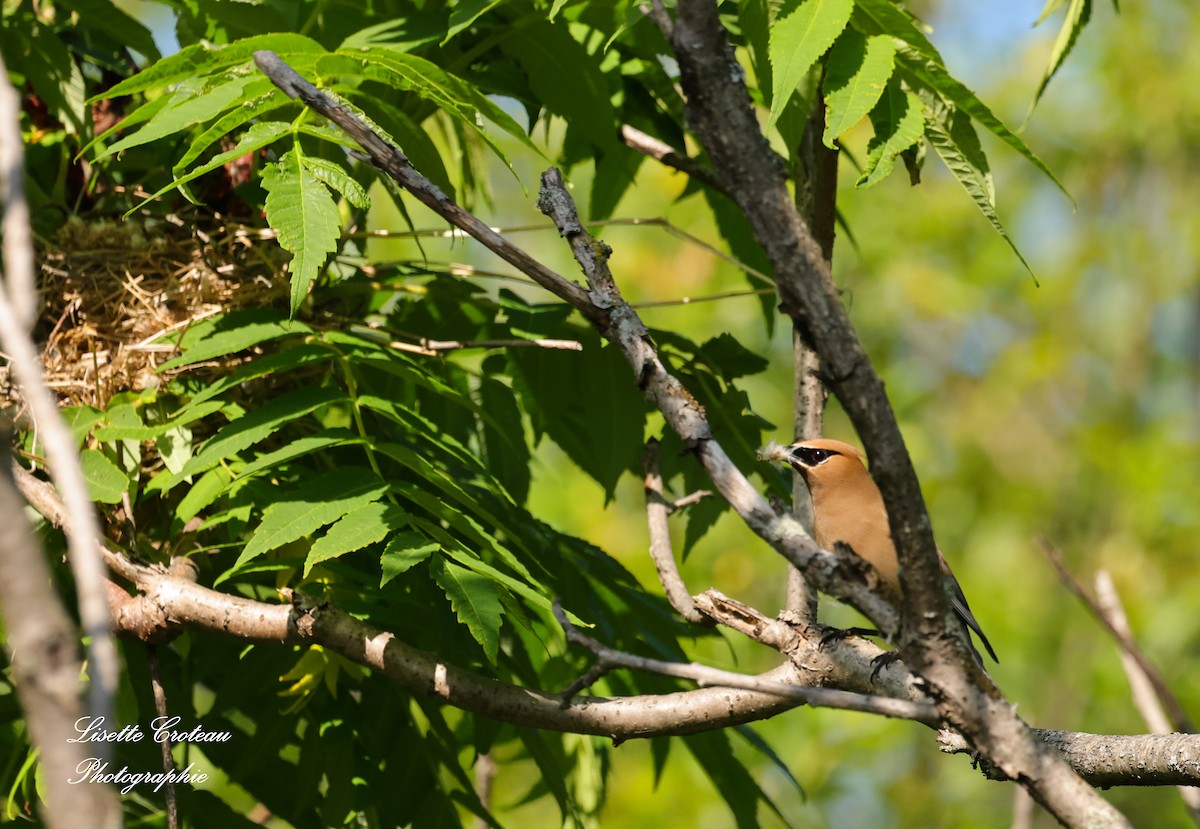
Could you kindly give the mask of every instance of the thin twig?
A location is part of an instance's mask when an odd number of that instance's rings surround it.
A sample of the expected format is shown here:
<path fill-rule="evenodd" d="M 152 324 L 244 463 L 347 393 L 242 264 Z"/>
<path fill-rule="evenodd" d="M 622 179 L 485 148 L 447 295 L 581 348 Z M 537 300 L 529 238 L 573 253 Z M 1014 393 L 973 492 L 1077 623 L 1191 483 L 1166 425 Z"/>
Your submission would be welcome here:
<path fill-rule="evenodd" d="M 1151 733 L 1166 734 L 1174 730 L 1166 714 L 1150 677 L 1146 674 L 1138 660 L 1122 648 L 1121 661 L 1136 705 Z M 1105 570 L 1099 570 L 1094 579 L 1098 609 L 1111 624 L 1111 628 L 1129 641 L 1133 641 L 1132 634 L 1124 608 L 1110 574 Z M 1194 824 L 1200 825 L 1200 789 L 1192 787 L 1178 787 L 1179 793 Z"/>
<path fill-rule="evenodd" d="M 1157 668 L 1137 645 L 1127 630 L 1123 631 L 1117 627 L 1104 611 L 1102 607 L 1074 577 L 1066 567 L 1060 550 L 1043 537 L 1038 537 L 1037 542 L 1051 562 L 1064 585 L 1081 600 L 1089 611 L 1114 638 L 1122 652 L 1134 661 L 1151 685 L 1166 711 L 1175 731 L 1194 733 L 1196 729 L 1190 718 L 1168 686 Z"/>
<path fill-rule="evenodd" d="M 433 183 L 415 170 L 401 151 L 376 134 L 345 104 L 305 80 L 273 52 L 262 50 L 254 53 L 255 64 L 286 94 L 298 99 L 334 123 L 354 139 L 366 151 L 365 158 L 399 183 L 420 201 L 452 224 L 463 229 L 503 259 L 519 269 L 555 295 L 566 298 L 586 315 L 591 304 L 583 288 L 547 267 L 452 201 Z"/>
<path fill-rule="evenodd" d="M 646 508 L 650 542 L 649 551 L 665 593 L 673 608 L 688 622 L 709 627 L 714 624 L 712 620 L 695 610 L 691 596 L 682 579 L 675 558 L 669 531 L 668 518 L 674 507 L 664 498 L 660 462 L 659 442 L 655 439 L 647 441 L 643 454 L 644 487 L 646 498 Z"/>
<path fill-rule="evenodd" d="M 719 192 L 727 194 L 723 184 L 714 173 L 700 162 L 684 153 L 676 151 L 672 146 L 628 124 L 623 124 L 620 130 L 621 138 L 628 147 L 692 178 L 703 183 Z"/>
<path fill-rule="evenodd" d="M 166 790 L 167 829 L 178 829 L 179 825 L 178 805 L 174 780 L 175 764 L 173 759 L 170 739 L 165 736 L 160 740 L 160 747 L 164 772 L 167 776 Z M 156 714 L 164 722 L 168 716 L 168 712 L 165 690 L 162 681 L 157 645 L 150 644 L 147 652 Z"/>
<path fill-rule="evenodd" d="M 874 696 L 835 689 L 795 685 L 718 669 L 696 663 L 675 663 L 639 656 L 610 648 L 583 633 L 570 623 L 557 599 L 553 605 L 554 614 L 571 642 L 593 653 L 606 668 L 621 667 L 695 681 L 703 687 L 720 686 L 759 692 L 802 701 L 811 706 L 850 710 L 930 723 L 937 722 L 936 711 L 932 705 L 908 700 Z"/>

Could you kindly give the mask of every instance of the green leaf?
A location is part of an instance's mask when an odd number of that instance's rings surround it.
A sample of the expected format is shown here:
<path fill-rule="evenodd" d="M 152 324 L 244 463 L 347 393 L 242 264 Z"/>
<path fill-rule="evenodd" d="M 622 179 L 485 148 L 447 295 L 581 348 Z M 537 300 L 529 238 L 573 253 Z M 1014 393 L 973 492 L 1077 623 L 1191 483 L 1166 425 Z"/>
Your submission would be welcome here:
<path fill-rule="evenodd" d="M 186 405 L 184 411 L 247 381 L 274 374 L 280 374 L 313 363 L 332 360 L 336 355 L 335 350 L 314 342 L 290 345 L 277 352 L 260 357 L 219 378 L 196 393 Z M 250 345 L 290 333 L 309 330 L 304 324 L 285 320 L 276 312 L 262 309 L 232 312 L 221 319 L 236 315 L 249 314 L 262 322 L 247 322 L 251 326 L 265 324 L 254 336 L 266 335 L 264 339 L 257 340 Z M 243 350 L 247 346 L 237 347 L 233 340 L 238 337 L 237 331 L 242 325 L 236 324 L 231 328 L 218 332 L 210 328 L 205 337 L 228 334 L 231 339 L 226 341 L 225 346 L 234 345 L 234 351 Z M 192 347 L 202 347 L 198 341 L 185 349 L 185 356 L 189 355 Z M 281 333 L 272 333 L 281 331 L 280 325 L 290 330 Z"/>
<path fill-rule="evenodd" d="M 306 536 L 323 526 L 330 524 L 350 512 L 379 499 L 388 490 L 388 485 L 379 479 L 368 469 L 357 467 L 342 467 L 311 479 L 266 508 L 261 521 L 238 558 L 233 569 L 218 579 L 218 583 L 225 580 L 244 564 L 265 553 Z"/>
<path fill-rule="evenodd" d="M 925 134 L 929 142 L 996 231 L 1007 243 L 1036 281 L 1036 276 L 1002 225 L 995 210 L 994 186 L 987 159 L 970 119 L 964 112 L 956 108 L 942 106 L 936 102 L 926 108 Z"/>
<path fill-rule="evenodd" d="M 80 455 L 82 473 L 92 499 L 104 503 L 114 504 L 120 502 L 129 485 L 129 478 L 112 461 L 99 451 L 92 449 L 84 449 Z"/>
<path fill-rule="evenodd" d="M 160 423 L 148 426 L 113 423 L 99 427 L 95 432 L 95 437 L 102 441 L 130 440 L 143 441 L 158 438 L 182 426 L 200 419 L 224 408 L 226 404 L 222 401 L 208 401 L 207 403 L 184 410 L 185 414 Z"/>
<path fill-rule="evenodd" d="M 324 536 L 317 540 L 310 549 L 305 563 L 304 574 L 306 578 L 314 565 L 359 549 L 382 540 L 391 532 L 407 524 L 410 517 L 408 512 L 396 506 L 376 502 L 364 505 L 348 513 L 331 526 Z"/>
<path fill-rule="evenodd" d="M 971 90 L 949 74 L 939 59 L 931 58 L 908 46 L 900 46 L 897 54 L 907 82 L 918 90 L 923 86 L 967 115 L 999 138 L 1040 170 L 1070 199 L 1070 194 L 1040 158 L 1033 153 L 1022 139 L 1005 126 Z"/>
<path fill-rule="evenodd" d="M 170 86 L 226 68 L 249 62 L 257 50 L 272 50 L 285 59 L 291 55 L 324 53 L 324 48 L 314 40 L 299 34 L 277 32 L 251 37 L 223 46 L 214 46 L 206 42 L 191 45 L 132 76 L 90 99 L 89 103 L 105 98 L 113 98 Z"/>
<path fill-rule="evenodd" d="M 498 380 L 488 377 L 481 379 L 480 389 L 481 411 L 487 414 L 483 419 L 481 432 L 484 458 L 488 468 L 502 484 L 516 503 L 523 504 L 527 498 L 531 480 L 530 466 L 531 460 L 530 451 L 525 439 L 522 416 L 512 389 Z"/>
<path fill-rule="evenodd" d="M 193 128 L 199 123 L 207 122 L 242 100 L 244 88 L 256 79 L 252 76 L 241 76 L 228 79 L 207 88 L 205 79 L 197 78 L 185 81 L 173 92 L 170 103 L 155 114 L 144 126 L 104 149 L 97 157 L 97 161 L 131 148 L 143 145 L 180 131 Z"/>
<path fill-rule="evenodd" d="M 85 82 L 82 72 L 59 35 L 49 27 L 39 24 L 32 25 L 25 34 L 26 42 L 21 44 L 28 50 L 21 55 L 27 80 L 57 120 L 68 126 L 73 135 L 82 135 L 87 129 L 88 122 L 85 103 Z M 6 18 L 3 25 L 11 25 Z M 4 14 L 7 19 L 7 6 Z"/>
<path fill-rule="evenodd" d="M 717 374 L 727 380 L 762 373 L 769 367 L 769 360 L 747 348 L 731 334 L 724 333 L 701 344 L 697 353 Z"/>
<path fill-rule="evenodd" d="M 223 427 L 204 444 L 200 450 L 181 470 L 176 480 L 205 471 L 221 461 L 259 442 L 277 431 L 284 425 L 317 409 L 347 399 L 341 389 L 331 387 L 307 387 L 276 398 Z"/>
<path fill-rule="evenodd" d="M 1079 36 L 1089 21 L 1091 13 L 1091 0 L 1070 0 L 1066 15 L 1055 42 L 1045 71 L 1037 89 L 1030 107 L 1030 115 L 1041 98 L 1051 79 L 1061 67 L 1077 42 Z M 1062 5 L 1062 0 L 1050 0 L 1035 25 L 1040 23 L 1058 7 Z"/>
<path fill-rule="evenodd" d="M 335 163 L 322 158 L 307 155 L 302 157 L 302 164 L 307 171 L 332 190 L 341 194 L 350 204 L 364 211 L 370 207 L 370 199 L 366 189 L 349 175 L 345 168 Z"/>
<path fill-rule="evenodd" d="M 440 559 L 433 573 L 435 582 L 445 591 L 460 622 L 466 625 L 475 639 L 482 647 L 489 662 L 495 665 L 499 644 L 499 632 L 503 610 L 500 599 L 501 589 L 496 582 L 473 571 Z"/>
<path fill-rule="evenodd" d="M 165 371 L 230 355 L 267 341 L 294 334 L 311 334 L 313 329 L 303 323 L 286 319 L 279 311 L 263 308 L 255 308 L 236 311 L 208 320 L 191 328 L 180 340 L 181 355 L 160 365 L 157 370 Z M 240 374 L 245 367 L 241 367 L 235 374 Z M 247 377 L 243 376 L 238 382 L 244 381 Z"/>
<path fill-rule="evenodd" d="M 585 46 L 575 39 L 565 23 L 551 23 L 547 21 L 522 29 L 513 29 L 503 43 L 503 49 L 524 67 L 531 88 L 540 103 L 567 122 L 570 129 L 577 129 L 592 143 L 603 150 L 614 150 L 617 143 L 615 124 L 617 120 L 609 91 L 604 81 L 607 76 L 601 69 L 599 58 L 589 53 Z"/>
<path fill-rule="evenodd" d="M 386 543 L 381 558 L 382 575 L 380 584 L 381 588 L 393 579 L 426 559 L 440 549 L 440 545 L 415 532 L 395 533 Z"/>
<path fill-rule="evenodd" d="M 262 183 L 267 192 L 265 211 L 270 226 L 277 231 L 279 244 L 294 257 L 290 266 L 291 296 L 290 313 L 293 318 L 307 294 L 310 285 L 324 266 L 329 254 L 336 249 L 341 230 L 337 206 L 328 189 L 304 167 L 299 146 L 295 146 L 276 164 L 267 166 L 263 171 Z"/>
<path fill-rule="evenodd" d="M 924 56 L 942 64 L 940 55 L 937 50 L 921 30 L 921 23 L 905 8 L 892 0 L 855 0 L 854 24 L 868 34 L 880 34 L 899 39 Z"/>
<path fill-rule="evenodd" d="M 832 48 L 827 63 L 824 85 L 826 124 L 823 139 L 826 146 L 833 148 L 838 137 L 854 126 L 873 109 L 883 93 L 894 70 L 895 47 L 891 38 L 881 35 L 868 38 L 856 29 L 847 27 Z"/>
<path fill-rule="evenodd" d="M 925 126 L 924 110 L 919 98 L 911 92 L 904 91 L 896 81 L 892 80 L 887 85 L 884 93 L 871 112 L 870 117 L 875 133 L 868 145 L 868 157 L 856 186 L 862 188 L 872 186 L 890 175 L 893 170 L 896 157 L 920 140 Z"/>
<path fill-rule="evenodd" d="M 304 455 L 330 448 L 334 446 L 364 442 L 350 429 L 334 428 L 301 437 L 274 451 L 262 455 L 238 470 L 239 479 L 253 475 Z"/>
<path fill-rule="evenodd" d="M 471 26 L 478 18 L 506 0 L 461 0 L 451 7 L 448 27 L 445 36 L 439 45 L 444 46 L 454 37 Z M 553 11 L 549 17 L 553 18 Z"/>
<path fill-rule="evenodd" d="M 216 467 L 203 474 L 192 486 L 181 500 L 176 509 L 175 516 L 181 523 L 185 524 L 216 500 L 232 480 L 232 474 L 224 467 Z"/>
<path fill-rule="evenodd" d="M 62 414 L 65 422 L 72 434 L 76 447 L 80 447 L 96 425 L 105 419 L 105 413 L 99 409 L 91 406 L 84 405 L 64 408 Z"/>
<path fill-rule="evenodd" d="M 247 84 L 241 105 L 217 119 L 206 129 L 195 137 L 187 150 L 172 167 L 173 175 L 177 177 L 195 160 L 215 143 L 232 134 L 245 124 L 262 118 L 266 113 L 291 103 L 291 99 L 275 87 L 269 78 L 262 77 Z M 251 126 L 251 130 L 260 125 L 273 122 L 261 121 Z M 244 136 L 239 142 L 245 141 Z"/>
<path fill-rule="evenodd" d="M 853 0 L 785 0 L 777 15 L 770 33 L 769 52 L 776 87 L 766 128 L 772 128 L 782 114 L 797 87 L 814 64 L 832 45 L 847 25 L 854 7 Z"/>

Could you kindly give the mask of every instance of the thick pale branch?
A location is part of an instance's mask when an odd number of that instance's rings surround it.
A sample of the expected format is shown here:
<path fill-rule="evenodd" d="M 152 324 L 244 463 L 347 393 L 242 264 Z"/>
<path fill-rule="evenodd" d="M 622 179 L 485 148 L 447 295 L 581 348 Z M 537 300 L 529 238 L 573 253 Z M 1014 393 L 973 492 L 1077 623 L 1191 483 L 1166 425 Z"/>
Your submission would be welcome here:
<path fill-rule="evenodd" d="M 78 656 L 78 633 L 55 592 L 51 573 L 25 514 L 25 504 L 11 476 L 8 447 L 11 436 L 5 428 L 0 431 L 0 613 L 17 693 L 33 743 L 39 749 L 48 803 L 42 815 L 49 827 L 110 827 L 119 825 L 120 811 L 114 791 L 106 785 L 69 785 L 89 756 L 83 744 L 73 741 L 78 735 L 75 724 L 84 713 L 79 696 L 82 665 Z"/>
<path fill-rule="evenodd" d="M 67 506 L 66 521 L 76 529 L 68 538 L 68 556 L 75 578 L 79 615 L 86 638 L 90 669 L 89 706 L 91 715 L 110 717 L 118 680 L 118 666 L 115 646 L 109 633 L 103 563 L 95 552 L 95 542 L 100 536 L 95 510 L 82 475 L 78 449 L 44 380 L 37 352 L 28 332 L 35 306 L 32 237 L 28 224 L 28 211 L 21 182 L 23 153 L 19 125 L 19 101 L 0 58 L 0 161 L 3 165 L 5 208 L 3 242 L 4 275 L 0 283 L 0 348 L 7 354 L 11 371 L 31 412 L 53 478 Z M 107 759 L 109 747 L 101 743 L 96 752 Z"/>

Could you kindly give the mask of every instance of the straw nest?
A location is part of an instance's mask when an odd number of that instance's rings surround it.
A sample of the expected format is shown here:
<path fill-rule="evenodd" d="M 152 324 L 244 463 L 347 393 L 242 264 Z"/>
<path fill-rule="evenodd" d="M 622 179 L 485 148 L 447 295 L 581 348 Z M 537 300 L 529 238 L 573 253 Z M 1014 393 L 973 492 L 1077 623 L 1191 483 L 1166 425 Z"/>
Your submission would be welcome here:
<path fill-rule="evenodd" d="M 260 307 L 286 302 L 286 281 L 282 271 L 284 256 L 274 241 L 260 240 L 259 231 L 228 223 L 203 230 L 177 214 L 144 225 L 136 221 L 69 220 L 52 239 L 42 239 L 38 249 L 41 311 L 35 333 L 47 381 L 62 406 L 86 404 L 103 408 L 116 393 L 154 388 L 170 378 L 155 369 L 178 352 L 174 342 L 190 325 L 217 314 L 245 307 Z M 0 360 L 0 408 L 19 409 L 19 394 L 13 387 L 6 362 Z M 227 372 L 227 364 L 188 367 L 187 371 Z"/>

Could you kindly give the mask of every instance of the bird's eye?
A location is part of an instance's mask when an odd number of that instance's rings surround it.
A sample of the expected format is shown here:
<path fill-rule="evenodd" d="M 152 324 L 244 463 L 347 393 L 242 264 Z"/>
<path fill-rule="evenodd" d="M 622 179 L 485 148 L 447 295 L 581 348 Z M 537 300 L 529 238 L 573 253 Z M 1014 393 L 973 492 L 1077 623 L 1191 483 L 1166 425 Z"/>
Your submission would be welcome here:
<path fill-rule="evenodd" d="M 814 467 L 819 465 L 838 453 L 831 450 L 802 446 L 793 449 L 793 457 L 799 461 L 804 465 L 810 467 Z"/>

